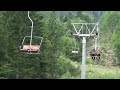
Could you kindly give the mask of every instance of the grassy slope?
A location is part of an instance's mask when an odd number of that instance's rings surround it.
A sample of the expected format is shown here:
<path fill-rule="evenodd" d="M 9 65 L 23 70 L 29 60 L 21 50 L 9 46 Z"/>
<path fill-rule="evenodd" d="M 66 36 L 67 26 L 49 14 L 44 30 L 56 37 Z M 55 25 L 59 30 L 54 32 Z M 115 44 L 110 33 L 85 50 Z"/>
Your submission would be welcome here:
<path fill-rule="evenodd" d="M 109 67 L 98 65 L 89 65 L 85 66 L 87 67 L 86 71 L 87 69 L 87 79 L 120 79 L 120 69 L 117 67 Z"/>
<path fill-rule="evenodd" d="M 120 71 L 119 67 L 111 67 L 113 66 L 109 67 L 108 67 L 100 65 L 91 64 L 87 64 L 86 67 L 86 79 L 120 79 Z M 81 74 L 79 74 L 79 76 L 74 77 L 71 75 L 70 74 L 68 71 L 67 73 L 65 73 L 61 79 L 81 79 Z M 76 68 L 80 66 L 81 66 L 81 64 L 76 62 L 70 61 L 74 68 L 75 66 Z M 81 68 L 78 69 L 81 71 Z"/>

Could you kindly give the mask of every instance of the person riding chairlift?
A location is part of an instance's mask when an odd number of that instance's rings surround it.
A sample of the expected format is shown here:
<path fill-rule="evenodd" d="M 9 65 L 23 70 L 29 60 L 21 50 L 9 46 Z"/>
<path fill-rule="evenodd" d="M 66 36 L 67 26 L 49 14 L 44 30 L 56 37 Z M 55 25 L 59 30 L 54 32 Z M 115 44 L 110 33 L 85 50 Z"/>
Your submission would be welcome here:
<path fill-rule="evenodd" d="M 100 58 L 100 54 L 91 54 L 91 52 L 99 52 L 98 48 L 97 50 L 94 49 L 90 51 L 90 54 L 93 60 L 97 59 L 99 62 Z M 101 52 L 100 51 L 100 53 L 101 53 Z"/>
<path fill-rule="evenodd" d="M 95 52 L 95 49 L 94 49 L 90 51 L 90 55 L 94 61 L 95 58 L 95 54 L 91 54 L 91 52 Z"/>

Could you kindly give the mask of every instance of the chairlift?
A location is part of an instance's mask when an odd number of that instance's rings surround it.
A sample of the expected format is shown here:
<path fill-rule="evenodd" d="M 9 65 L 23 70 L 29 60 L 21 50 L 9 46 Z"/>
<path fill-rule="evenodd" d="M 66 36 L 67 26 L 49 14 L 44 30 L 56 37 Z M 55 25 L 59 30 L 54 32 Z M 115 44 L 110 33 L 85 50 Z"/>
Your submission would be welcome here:
<path fill-rule="evenodd" d="M 99 33 L 97 33 L 98 36 L 94 38 L 95 40 L 95 49 L 93 49 L 90 53 L 91 56 L 93 60 L 97 61 L 97 63 L 100 59 L 101 51 L 99 51 L 98 46 L 97 40 L 99 36 Z"/>
<path fill-rule="evenodd" d="M 72 50 L 72 54 L 78 54 L 79 48 L 73 48 Z"/>
<path fill-rule="evenodd" d="M 31 36 L 25 36 L 22 42 L 22 45 L 20 47 L 20 51 L 28 54 L 40 54 L 41 46 L 43 38 L 43 37 L 34 36 L 34 39 L 39 39 L 40 41 L 40 43 L 35 45 L 33 44 L 29 45 L 31 44 L 25 44 L 25 40 L 28 38 L 31 38 Z"/>
<path fill-rule="evenodd" d="M 33 33 L 33 22 L 29 15 L 29 10 L 28 13 L 28 17 L 30 20 L 32 24 L 31 28 L 31 36 L 26 36 L 23 38 L 22 45 L 20 47 L 20 51 L 24 53 L 31 54 L 40 54 L 42 41 L 43 41 L 43 37 L 35 36 L 32 35 Z M 33 44 L 32 40 L 33 42 L 35 39 L 38 40 L 36 39 L 40 40 L 40 43 L 36 44 Z M 30 38 L 29 43 L 27 44 L 25 44 L 25 40 L 28 38 Z M 33 40 L 33 38 L 34 38 L 34 39 Z"/>
<path fill-rule="evenodd" d="M 100 51 L 94 49 L 94 50 L 90 52 L 90 54 L 93 60 L 98 61 L 96 62 L 100 61 L 100 57 L 101 53 Z"/>
<path fill-rule="evenodd" d="M 76 48 L 76 43 L 75 38 L 73 38 L 74 44 L 75 45 L 72 49 L 72 54 L 78 54 L 79 48 Z"/>

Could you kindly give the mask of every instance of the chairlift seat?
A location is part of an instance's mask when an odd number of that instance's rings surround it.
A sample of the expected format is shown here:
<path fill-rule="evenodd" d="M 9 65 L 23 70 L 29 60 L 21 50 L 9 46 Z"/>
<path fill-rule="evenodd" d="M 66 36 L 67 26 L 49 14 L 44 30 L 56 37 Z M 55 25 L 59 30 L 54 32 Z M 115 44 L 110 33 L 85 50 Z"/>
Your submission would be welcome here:
<path fill-rule="evenodd" d="M 78 51 L 72 51 L 73 54 L 78 54 Z"/>
<path fill-rule="evenodd" d="M 92 52 L 90 53 L 92 54 L 102 54 L 98 51 L 94 51 Z"/>
<path fill-rule="evenodd" d="M 40 50 L 40 46 L 38 45 L 31 45 L 31 48 L 30 45 L 23 45 L 23 48 L 19 50 L 21 50 L 23 52 L 38 52 Z"/>

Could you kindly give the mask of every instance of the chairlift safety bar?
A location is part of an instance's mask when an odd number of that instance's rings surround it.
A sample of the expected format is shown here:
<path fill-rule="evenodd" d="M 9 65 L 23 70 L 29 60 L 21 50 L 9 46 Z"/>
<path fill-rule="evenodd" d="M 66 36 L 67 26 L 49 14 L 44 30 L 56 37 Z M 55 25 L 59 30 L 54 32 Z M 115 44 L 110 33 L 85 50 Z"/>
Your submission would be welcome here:
<path fill-rule="evenodd" d="M 31 38 L 31 36 L 25 36 L 22 43 L 22 46 L 25 40 L 25 38 Z M 40 45 L 40 47 L 43 39 L 43 37 L 34 36 L 34 37 L 42 39 L 41 40 Z"/>

